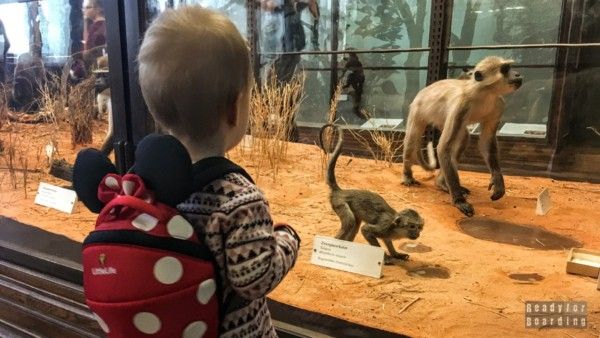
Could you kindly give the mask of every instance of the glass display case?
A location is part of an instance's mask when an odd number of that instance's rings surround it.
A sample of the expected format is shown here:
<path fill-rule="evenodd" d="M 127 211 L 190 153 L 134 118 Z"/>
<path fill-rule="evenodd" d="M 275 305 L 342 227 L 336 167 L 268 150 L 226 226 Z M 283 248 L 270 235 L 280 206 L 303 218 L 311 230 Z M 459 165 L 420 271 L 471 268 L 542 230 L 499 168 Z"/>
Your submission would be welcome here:
<path fill-rule="evenodd" d="M 88 147 L 102 149 L 121 175 L 127 173 L 135 162 L 136 145 L 148 134 L 161 131 L 149 115 L 138 80 L 138 52 L 147 27 L 164 11 L 194 4 L 215 10 L 228 17 L 246 40 L 250 53 L 254 84 L 248 130 L 241 143 L 225 155 L 246 169 L 268 201 L 273 222 L 290 224 L 302 240 L 296 265 L 267 297 L 277 333 L 282 337 L 418 337 L 598 335 L 600 331 L 599 273 L 600 241 L 598 198 L 600 190 L 600 1 L 592 0 L 267 0 L 61 0 L 15 1 L 0 1 L 0 62 L 0 185 L 0 336 L 103 336 L 99 322 L 84 304 L 81 243 L 94 228 L 97 217 L 75 198 L 66 213 L 39 201 L 42 183 L 72 192 L 72 166 L 79 151 Z M 420 91 L 443 79 L 475 82 L 474 66 L 490 55 L 512 60 L 512 70 L 520 73 L 523 84 L 503 97 L 504 107 L 493 143 L 487 143 L 480 123 L 469 124 L 464 143 L 451 143 L 462 152 L 448 163 L 440 152 L 441 131 L 429 124 L 415 147 L 423 169 L 415 169 L 414 177 L 421 185 L 405 186 L 403 155 L 409 107 Z M 368 232 L 374 224 L 362 224 L 354 209 L 355 237 L 340 240 L 344 219 L 329 198 L 337 183 L 343 189 L 362 189 L 376 194 L 397 213 L 388 226 L 409 225 L 403 215 L 415 212 L 420 220 L 418 235 L 383 236 L 376 247 Z M 456 207 L 462 200 L 450 196 L 442 162 L 452 165 L 460 179 L 460 193 L 475 211 L 469 216 Z M 536 300 L 585 307 L 585 313 L 535 313 Z M 326 124 L 340 126 L 338 157 L 327 152 Z M 554 323 L 542 325 L 538 320 L 570 316 L 569 328 Z M 498 174 L 503 175 L 503 196 L 495 198 Z M 497 168 L 488 165 L 491 153 L 498 153 Z M 395 260 L 387 243 L 393 239 L 392 248 L 401 252 Z M 426 103 L 441 103 L 445 98 L 431 97 Z"/>

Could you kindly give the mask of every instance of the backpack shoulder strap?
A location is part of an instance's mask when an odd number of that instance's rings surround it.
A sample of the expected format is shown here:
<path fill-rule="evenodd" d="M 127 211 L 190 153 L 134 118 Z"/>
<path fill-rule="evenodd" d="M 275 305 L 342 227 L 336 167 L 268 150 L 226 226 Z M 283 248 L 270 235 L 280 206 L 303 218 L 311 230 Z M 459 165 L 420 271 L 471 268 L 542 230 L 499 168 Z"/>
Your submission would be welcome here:
<path fill-rule="evenodd" d="M 221 157 L 209 157 L 211 158 L 206 158 L 199 161 L 194 164 L 192 169 L 193 177 L 193 187 L 195 191 L 202 189 L 213 181 L 231 173 L 238 173 L 244 176 L 253 183 L 254 182 L 249 174 L 241 167 L 227 158 Z"/>

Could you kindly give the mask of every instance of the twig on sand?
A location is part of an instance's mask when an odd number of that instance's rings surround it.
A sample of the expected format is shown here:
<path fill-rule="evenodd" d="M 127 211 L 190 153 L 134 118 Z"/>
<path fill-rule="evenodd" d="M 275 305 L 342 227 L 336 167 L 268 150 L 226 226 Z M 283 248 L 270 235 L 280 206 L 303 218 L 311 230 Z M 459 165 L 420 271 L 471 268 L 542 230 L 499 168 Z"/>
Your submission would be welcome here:
<path fill-rule="evenodd" d="M 404 312 L 406 310 L 412 305 L 417 302 L 417 301 L 421 299 L 420 297 L 415 297 L 415 298 L 401 309 L 398 314 L 400 314 Z"/>
<path fill-rule="evenodd" d="M 491 307 L 478 303 L 475 302 L 469 298 L 465 297 L 462 298 L 474 305 L 476 305 L 482 307 L 487 311 L 493 313 L 497 315 L 508 319 L 509 317 L 501 313 L 506 307 L 502 308 Z"/>
<path fill-rule="evenodd" d="M 537 242 L 544 247 L 546 246 L 540 241 L 536 238 L 535 237 L 536 242 Z"/>

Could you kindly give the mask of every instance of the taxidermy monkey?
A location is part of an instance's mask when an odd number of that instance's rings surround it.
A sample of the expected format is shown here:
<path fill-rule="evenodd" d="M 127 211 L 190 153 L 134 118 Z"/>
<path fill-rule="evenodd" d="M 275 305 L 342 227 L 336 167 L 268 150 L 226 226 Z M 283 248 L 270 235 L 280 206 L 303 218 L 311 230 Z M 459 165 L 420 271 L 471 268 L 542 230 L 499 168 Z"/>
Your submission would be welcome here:
<path fill-rule="evenodd" d="M 429 123 L 442 131 L 437 149 L 440 165 L 440 170 L 436 179 L 436 185 L 451 195 L 453 204 L 462 212 L 469 217 L 475 213 L 471 204 L 467 202 L 465 197 L 470 191 L 461 186 L 457 170 L 458 161 L 466 146 L 469 135 L 467 125 L 478 122 L 480 126 L 479 148 L 491 174 L 491 178 L 488 190 L 493 189 L 491 200 L 499 200 L 505 193 L 504 180 L 499 166 L 496 134 L 500 119 L 504 109 L 503 95 L 516 91 L 524 81 L 519 73 L 510 69 L 513 61 L 494 56 L 490 56 L 479 62 L 473 70 L 472 77 L 464 80 L 448 79 L 436 82 L 421 90 L 410 105 L 403 154 L 404 161 L 403 184 L 409 186 L 420 184 L 413 178 L 411 167 L 416 156 L 424 169 L 431 171 L 435 169 L 424 161 L 419 150 L 424 130 Z"/>
<path fill-rule="evenodd" d="M 101 151 L 104 155 L 108 156 L 113 149 L 113 132 L 112 109 L 108 75 L 108 56 L 105 55 L 97 59 L 97 65 L 98 71 L 96 71 L 98 76 L 96 80 L 96 84 L 97 97 L 96 95 L 98 114 L 98 119 L 105 113 L 108 115 L 108 129 L 105 138 L 101 147 Z"/>
<path fill-rule="evenodd" d="M 330 202 L 333 209 L 340 219 L 342 226 L 335 238 L 348 241 L 353 241 L 360 228 L 363 235 L 370 245 L 379 247 L 378 239 L 382 239 L 390 253 L 384 257 L 387 264 L 392 257 L 404 260 L 408 259 L 410 255 L 397 252 L 391 241 L 395 239 L 407 238 L 414 240 L 418 238 L 424 226 L 424 221 L 417 212 L 411 209 L 405 209 L 399 212 L 395 211 L 380 195 L 367 190 L 341 189 L 337 183 L 334 172 L 336 163 L 342 149 L 343 137 L 342 130 L 337 126 L 329 124 L 321 127 L 319 141 L 323 150 L 327 151 L 323 143 L 323 133 L 329 127 L 335 128 L 337 132 L 337 142 L 327 166 L 327 183 L 330 189 Z M 366 223 L 361 228 L 362 221 Z"/>
<path fill-rule="evenodd" d="M 341 89 L 345 89 L 351 86 L 354 90 L 353 101 L 353 110 L 356 115 L 361 118 L 365 120 L 365 116 L 361 113 L 360 108 L 361 103 L 362 99 L 363 87 L 365 81 L 365 77 L 362 63 L 360 61 L 356 53 L 350 51 L 347 58 L 343 58 L 346 62 L 344 68 L 341 78 L 343 78 L 346 72 L 350 71 L 345 84 Z"/>

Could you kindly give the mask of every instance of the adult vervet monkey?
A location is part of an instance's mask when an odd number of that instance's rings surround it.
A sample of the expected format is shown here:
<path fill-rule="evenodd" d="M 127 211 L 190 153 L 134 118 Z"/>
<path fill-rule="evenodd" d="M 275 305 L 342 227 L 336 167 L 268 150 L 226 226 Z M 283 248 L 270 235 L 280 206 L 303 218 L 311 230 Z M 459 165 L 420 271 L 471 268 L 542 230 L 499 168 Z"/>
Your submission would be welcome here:
<path fill-rule="evenodd" d="M 491 174 L 491 178 L 488 190 L 493 189 L 491 200 L 499 200 L 505 193 L 504 180 L 499 166 L 496 134 L 500 119 L 504 109 L 503 95 L 516 91 L 522 84 L 523 80 L 519 73 L 511 69 L 511 65 L 514 61 L 491 55 L 479 62 L 473 70 L 472 76 L 467 79 L 447 79 L 436 82 L 421 90 L 410 105 L 403 154 L 404 161 L 403 184 L 409 186 L 420 184 L 413 177 L 411 167 L 416 156 L 424 169 L 431 171 L 436 169 L 425 162 L 420 151 L 421 140 L 426 126 L 431 124 L 442 131 L 437 149 L 440 166 L 440 170 L 436 179 L 436 185 L 441 189 L 450 193 L 454 205 L 467 216 L 472 216 L 475 211 L 465 197 L 470 191 L 460 185 L 457 169 L 458 161 L 466 146 L 469 136 L 467 125 L 480 122 L 481 133 L 479 139 L 479 148 Z"/>

